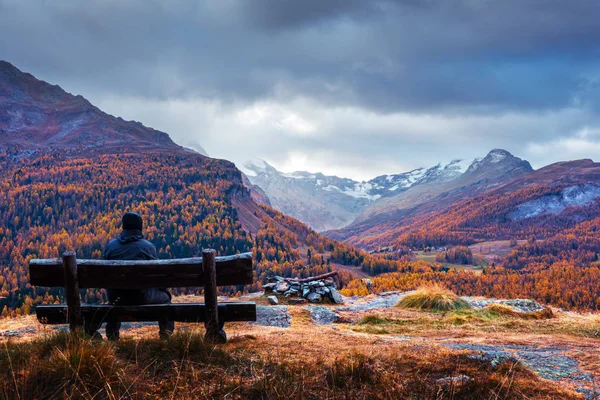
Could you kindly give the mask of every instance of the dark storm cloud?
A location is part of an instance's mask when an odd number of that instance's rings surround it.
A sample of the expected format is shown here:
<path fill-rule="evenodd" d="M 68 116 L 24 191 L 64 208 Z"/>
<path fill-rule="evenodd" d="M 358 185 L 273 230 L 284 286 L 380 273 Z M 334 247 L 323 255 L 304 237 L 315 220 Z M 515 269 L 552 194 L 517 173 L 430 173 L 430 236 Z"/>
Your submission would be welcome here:
<path fill-rule="evenodd" d="M 208 0 L 200 2 L 177 0 L 89 0 L 0 0 L 0 57 L 41 78 L 87 97 L 108 111 L 151 124 L 178 137 L 193 136 L 213 154 L 238 160 L 242 151 L 233 155 L 218 152 L 233 138 L 216 129 L 262 135 L 263 144 L 253 149 L 255 156 L 283 160 L 293 152 L 329 152 L 332 159 L 346 160 L 346 167 L 366 147 L 400 169 L 398 153 L 406 152 L 402 166 L 411 167 L 439 160 L 449 148 L 459 157 L 478 156 L 493 147 L 512 147 L 512 151 L 530 148 L 539 165 L 554 159 L 548 154 L 563 143 L 580 150 L 599 139 L 580 134 L 596 128 L 600 109 L 600 2 L 583 0 L 458 0 L 454 1 L 414 0 L 301 0 Z M 431 158 L 423 158 L 426 142 L 431 144 Z M 286 128 L 294 134 L 281 136 Z M 462 149 L 469 142 L 469 152 Z"/>
<path fill-rule="evenodd" d="M 304 27 L 333 19 L 345 17 L 360 19 L 371 15 L 380 10 L 378 2 L 371 2 L 359 0 L 331 0 L 327 1 L 317 0 L 306 0 L 302 1 L 288 0 L 275 1 L 269 0 L 258 0 L 250 2 L 239 2 L 241 9 L 240 14 L 244 15 L 249 21 L 259 29 L 276 30 Z"/>
<path fill-rule="evenodd" d="M 119 90 L 141 95 L 160 97 L 196 95 L 246 101 L 275 96 L 317 96 L 333 104 L 353 104 L 388 112 L 400 109 L 422 110 L 459 107 L 550 108 L 567 106 L 579 92 L 583 82 L 597 72 L 600 3 L 588 1 L 543 1 L 486 1 L 468 0 L 452 2 L 408 1 L 305 0 L 211 1 L 204 2 L 28 1 L 1 0 L 0 47 L 3 57 L 26 69 L 81 87 L 89 85 L 89 75 L 95 75 L 96 90 Z"/>

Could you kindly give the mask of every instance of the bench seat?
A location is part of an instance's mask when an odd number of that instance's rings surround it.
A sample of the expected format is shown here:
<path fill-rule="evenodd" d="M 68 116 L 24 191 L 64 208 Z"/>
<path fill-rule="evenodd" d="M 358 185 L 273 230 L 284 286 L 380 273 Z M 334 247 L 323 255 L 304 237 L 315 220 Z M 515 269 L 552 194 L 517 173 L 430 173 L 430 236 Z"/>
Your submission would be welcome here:
<path fill-rule="evenodd" d="M 206 309 L 204 303 L 176 303 L 170 304 L 123 306 L 81 304 L 81 312 L 85 323 L 104 322 L 109 318 L 121 322 L 134 322 L 155 321 L 163 319 L 179 322 L 204 322 L 206 318 Z M 232 302 L 228 303 L 220 302 L 218 306 L 218 319 L 220 323 L 244 321 L 256 321 L 256 303 L 242 302 Z M 66 324 L 68 320 L 68 309 L 66 305 L 39 305 L 36 309 L 36 315 L 41 324 Z"/>

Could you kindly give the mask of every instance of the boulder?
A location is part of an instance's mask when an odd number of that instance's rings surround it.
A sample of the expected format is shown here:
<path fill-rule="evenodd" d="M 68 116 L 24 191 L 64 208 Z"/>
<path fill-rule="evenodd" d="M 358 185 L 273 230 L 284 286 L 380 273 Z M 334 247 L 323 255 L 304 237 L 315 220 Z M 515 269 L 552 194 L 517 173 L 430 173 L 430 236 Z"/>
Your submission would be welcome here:
<path fill-rule="evenodd" d="M 263 288 L 265 292 L 272 292 L 276 285 L 276 283 L 268 283 L 263 285 Z"/>
<path fill-rule="evenodd" d="M 461 388 L 474 381 L 471 377 L 464 375 L 457 375 L 459 376 L 454 376 L 442 378 L 438 379 L 436 382 L 439 386 L 444 387 L 452 387 L 456 389 Z"/>
<path fill-rule="evenodd" d="M 310 293 L 307 297 L 308 301 L 312 302 L 313 303 L 319 303 L 322 301 L 322 297 L 320 294 L 316 293 Z"/>
<path fill-rule="evenodd" d="M 311 319 L 318 325 L 330 325 L 336 322 L 340 319 L 340 315 L 337 313 L 324 306 L 306 306 L 305 309 L 309 310 Z"/>
<path fill-rule="evenodd" d="M 334 288 L 330 288 L 330 292 L 329 295 L 332 300 L 337 304 L 343 304 L 343 299 L 340 293 Z"/>
<path fill-rule="evenodd" d="M 289 298 L 288 301 L 289 304 L 304 304 L 308 301 L 304 298 Z"/>
<path fill-rule="evenodd" d="M 269 304 L 274 305 L 278 305 L 278 300 L 276 296 L 268 296 L 267 299 L 269 303 Z"/>
<path fill-rule="evenodd" d="M 280 281 L 274 290 L 280 293 L 284 293 L 290 289 L 290 287 L 289 283 L 285 281 Z"/>

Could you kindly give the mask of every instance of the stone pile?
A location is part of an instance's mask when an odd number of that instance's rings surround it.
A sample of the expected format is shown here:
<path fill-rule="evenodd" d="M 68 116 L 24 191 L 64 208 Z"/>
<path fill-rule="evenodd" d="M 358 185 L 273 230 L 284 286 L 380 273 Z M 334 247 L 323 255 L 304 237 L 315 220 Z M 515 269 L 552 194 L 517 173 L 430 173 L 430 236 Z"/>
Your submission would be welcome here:
<path fill-rule="evenodd" d="M 329 299 L 337 304 L 342 304 L 343 300 L 341 295 L 337 290 L 335 282 L 331 279 L 323 279 L 313 280 L 309 282 L 301 282 L 297 280 L 276 276 L 269 279 L 269 282 L 263 286 L 266 293 L 272 292 L 273 294 L 282 295 L 289 298 L 302 298 L 307 300 L 312 303 L 321 303 Z"/>

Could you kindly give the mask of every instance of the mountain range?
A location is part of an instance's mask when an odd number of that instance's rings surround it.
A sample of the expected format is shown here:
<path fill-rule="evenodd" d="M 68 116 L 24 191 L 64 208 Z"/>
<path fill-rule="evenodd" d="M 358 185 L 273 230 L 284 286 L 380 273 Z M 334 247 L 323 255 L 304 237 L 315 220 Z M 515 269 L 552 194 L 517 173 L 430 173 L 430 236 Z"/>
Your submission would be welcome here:
<path fill-rule="evenodd" d="M 493 279 L 479 282 L 477 277 L 445 273 L 439 264 L 414 263 L 409 252 L 389 255 L 369 254 L 364 251 L 386 246 L 417 248 L 470 244 L 499 239 L 527 239 L 496 263 L 504 268 L 488 272 L 508 277 L 501 293 L 510 293 L 512 279 L 541 279 L 563 287 L 565 282 L 555 271 L 572 271 L 586 286 L 586 294 L 596 290 L 596 271 L 600 266 L 600 239 L 597 234 L 600 229 L 600 164 L 587 160 L 558 163 L 533 171 L 529 163 L 499 149 L 471 162 L 457 161 L 395 175 L 383 175 L 365 183 L 306 172 L 283 174 L 261 160 L 246 164 L 243 174 L 231 162 L 203 156 L 198 144 L 195 151 L 174 143 L 166 133 L 104 113 L 80 96 L 74 96 L 4 62 L 0 63 L 0 278 L 0 307 L 6 305 L 12 314 L 29 313 L 35 304 L 58 301 L 60 293 L 28 285 L 27 261 L 31 258 L 53 258 L 66 248 L 76 249 L 82 257 L 100 258 L 103 245 L 118 234 L 121 215 L 128 210 L 139 211 L 147 223 L 144 233 L 157 247 L 161 258 L 197 256 L 201 248 L 214 247 L 220 255 L 253 250 L 256 282 L 249 290 L 257 290 L 274 274 L 290 277 L 306 277 L 338 270 L 337 284 L 363 291 L 364 281 L 354 278 L 392 273 L 382 279 L 397 289 L 400 280 L 413 279 L 406 289 L 434 281 L 463 287 L 468 280 L 472 294 L 499 295 Z M 312 206 L 336 224 L 350 224 L 321 235 L 307 225 L 268 206 L 269 201 L 277 208 L 282 202 L 312 217 Z M 555 292 L 554 303 L 583 308 L 598 308 L 593 296 L 573 296 L 562 289 Z M 86 302 L 106 301 L 102 292 L 86 292 Z M 546 296 L 545 286 L 538 285 L 537 297 Z"/>
<path fill-rule="evenodd" d="M 214 248 L 221 255 L 255 251 L 256 291 L 274 273 L 288 277 L 304 277 L 333 271 L 337 261 L 325 262 L 334 247 L 342 255 L 345 251 L 342 244 L 318 234 L 305 225 L 255 201 L 261 200 L 259 187 L 249 191 L 244 185 L 244 177 L 232 162 L 206 157 L 199 143 L 185 144 L 193 149 L 175 144 L 166 133 L 105 113 L 80 96 L 69 94 L 59 87 L 37 79 L 6 62 L 0 62 L 0 310 L 5 304 L 11 311 L 23 306 L 30 311 L 32 305 L 51 299 L 60 293 L 43 291 L 28 284 L 27 262 L 29 258 L 54 258 L 66 249 L 74 249 L 83 257 L 100 258 L 104 245 L 118 234 L 121 215 L 127 211 L 138 211 L 145 220 L 144 235 L 156 245 L 160 258 L 196 257 L 203 248 Z M 339 284 L 350 281 L 352 274 L 339 273 Z M 311 259 L 307 259 L 307 248 L 322 249 Z M 85 301 L 102 301 L 102 294 L 94 294 Z"/>
<path fill-rule="evenodd" d="M 486 186 L 533 170 L 530 164 L 503 150 L 496 149 L 491 151 L 486 157 L 469 161 L 457 159 L 447 164 L 440 163 L 430 168 L 420 168 L 404 173 L 379 176 L 368 181 L 359 182 L 351 179 L 306 172 L 282 173 L 263 160 L 258 159 L 246 162 L 243 166 L 242 170 L 252 184 L 263 189 L 271 204 L 277 209 L 308 224 L 314 229 L 321 231 L 343 228 L 394 210 L 411 207 L 431 199 L 444 192 L 473 185 Z"/>

